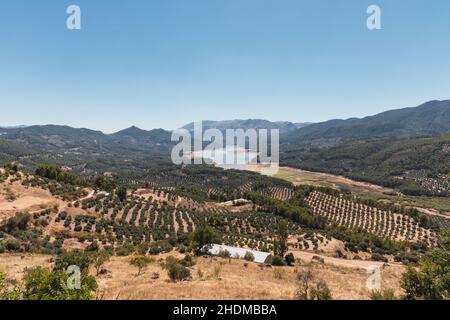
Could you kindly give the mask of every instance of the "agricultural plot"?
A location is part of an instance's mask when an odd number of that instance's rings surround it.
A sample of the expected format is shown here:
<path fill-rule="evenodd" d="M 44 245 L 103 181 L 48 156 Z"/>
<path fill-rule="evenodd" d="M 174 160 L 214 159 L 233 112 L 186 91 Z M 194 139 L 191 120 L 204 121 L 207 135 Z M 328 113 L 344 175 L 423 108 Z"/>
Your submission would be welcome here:
<path fill-rule="evenodd" d="M 292 198 L 294 194 L 294 190 L 290 188 L 282 187 L 268 187 L 268 188 L 261 190 L 260 193 L 271 197 L 275 199 L 284 201 L 288 200 Z"/>
<path fill-rule="evenodd" d="M 450 194 L 450 181 L 446 175 L 440 174 L 433 177 L 429 177 L 428 173 L 424 170 L 418 170 L 414 171 L 412 170 L 405 173 L 405 178 L 406 178 L 415 182 L 423 189 L 428 191 L 431 194 L 436 194 L 440 195 L 444 194 Z"/>
<path fill-rule="evenodd" d="M 210 203 L 197 203 L 191 199 L 175 195 L 167 190 L 151 190 L 141 189 L 128 196 L 127 201 L 122 202 L 111 195 L 100 194 L 74 203 L 73 207 L 52 215 L 50 209 L 35 214 L 35 218 L 46 217 L 52 222 L 53 230 L 63 230 L 83 243 L 98 240 L 104 245 L 119 246 L 129 243 L 136 245 L 146 244 L 151 246 L 169 243 L 173 245 L 184 238 L 198 226 L 205 222 L 224 235 L 222 241 L 229 245 L 252 248 L 258 250 L 272 250 L 274 238 L 279 220 L 284 219 L 271 213 L 259 212 L 233 212 Z M 300 235 L 301 229 L 298 224 L 287 220 L 290 235 L 295 236 Z M 81 210 L 84 214 L 68 214 L 74 209 Z"/>
<path fill-rule="evenodd" d="M 73 190 L 65 187 L 63 192 L 71 197 L 64 197 L 58 192 L 54 192 L 52 205 L 30 209 L 31 217 L 30 224 L 36 227 L 31 236 L 27 233 L 18 233 L 17 239 L 7 238 L 0 249 L 11 251 L 30 251 L 44 253 L 51 253 L 78 248 L 89 250 L 98 246 L 114 248 L 117 255 L 128 255 L 134 252 L 156 254 L 170 251 L 174 248 L 185 248 L 192 244 L 188 235 L 205 223 L 215 229 L 221 238 L 216 240 L 224 244 L 268 252 L 273 251 L 280 221 L 286 221 L 288 245 L 293 251 L 304 250 L 334 254 L 339 251 L 342 256 L 352 257 L 351 248 L 361 248 L 360 252 L 379 253 L 392 256 L 403 244 L 396 244 L 389 248 L 379 241 L 372 241 L 371 235 L 363 235 L 359 238 L 350 238 L 339 230 L 325 228 L 327 221 L 344 227 L 349 230 L 364 230 L 380 238 L 412 242 L 405 247 L 418 243 L 417 250 L 437 244 L 436 226 L 430 224 L 432 229 L 425 228 L 426 224 L 416 216 L 381 209 L 370 202 L 361 203 L 347 194 L 311 187 L 302 188 L 277 182 L 273 184 L 257 181 L 235 180 L 236 188 L 228 189 L 219 184 L 212 187 L 206 182 L 203 187 L 209 197 L 196 197 L 198 189 L 183 188 L 171 186 L 145 187 L 138 183 L 139 187 L 120 193 L 118 189 L 108 192 L 93 185 L 91 189 L 75 186 Z M 46 189 L 50 182 L 42 178 L 29 177 L 15 183 L 28 190 L 40 188 Z M 251 204 L 240 206 L 222 206 L 220 198 L 251 199 Z M 443 220 L 438 224 L 444 227 L 448 220 Z M 219 179 L 226 181 L 230 177 L 223 176 Z"/>
<path fill-rule="evenodd" d="M 340 197 L 331 195 L 318 191 L 314 191 L 304 200 L 311 208 L 314 214 L 320 215 L 326 218 L 331 223 L 335 223 L 350 229 L 359 229 L 376 235 L 385 238 L 398 241 L 424 242 L 431 246 L 436 245 L 436 234 L 429 229 L 423 228 L 412 218 L 406 215 L 383 210 Z"/>

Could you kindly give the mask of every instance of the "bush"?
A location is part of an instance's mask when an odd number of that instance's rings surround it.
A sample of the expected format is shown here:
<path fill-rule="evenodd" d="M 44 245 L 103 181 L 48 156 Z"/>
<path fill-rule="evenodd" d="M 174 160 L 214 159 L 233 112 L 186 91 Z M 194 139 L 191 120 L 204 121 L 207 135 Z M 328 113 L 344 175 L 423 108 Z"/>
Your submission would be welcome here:
<path fill-rule="evenodd" d="M 5 300 L 19 300 L 21 296 L 21 289 L 15 282 L 13 287 L 11 288 L 6 283 L 5 285 L 6 276 L 1 271 L 0 273 L 0 301 Z"/>
<path fill-rule="evenodd" d="M 159 245 L 161 252 L 171 252 L 173 248 L 173 245 L 168 241 L 164 240 L 162 241 L 158 241 L 157 244 Z"/>
<path fill-rule="evenodd" d="M 150 247 L 149 252 L 151 255 L 159 255 L 157 254 L 161 253 L 161 249 L 156 244 L 152 244 Z"/>
<path fill-rule="evenodd" d="M 221 250 L 218 255 L 219 257 L 224 258 L 229 258 L 231 257 L 231 253 L 227 250 Z"/>
<path fill-rule="evenodd" d="M 97 241 L 95 240 L 85 248 L 85 252 L 97 252 L 99 250 L 99 246 Z"/>
<path fill-rule="evenodd" d="M 309 269 L 303 270 L 297 273 L 297 283 L 298 287 L 294 297 L 301 300 L 331 300 L 332 298 L 331 292 L 326 283 L 322 280 L 317 278 L 315 274 Z"/>
<path fill-rule="evenodd" d="M 134 250 L 135 249 L 131 246 L 128 245 L 124 245 L 115 249 L 115 252 L 117 256 L 127 256 L 131 254 Z"/>
<path fill-rule="evenodd" d="M 169 278 L 173 281 L 180 281 L 188 279 L 191 277 L 191 273 L 189 269 L 183 265 L 182 264 L 179 260 L 172 256 L 166 257 L 166 261 L 163 267 L 167 270 Z"/>
<path fill-rule="evenodd" d="M 252 252 L 248 251 L 245 254 L 244 258 L 245 260 L 253 262 L 255 259 L 254 254 Z"/>
<path fill-rule="evenodd" d="M 61 211 L 63 212 L 59 213 L 58 217 L 62 220 L 65 220 L 67 217 L 67 212 L 65 211 Z"/>
<path fill-rule="evenodd" d="M 378 253 L 374 253 L 371 255 L 371 259 L 375 261 L 388 262 L 388 259 L 382 255 Z"/>
<path fill-rule="evenodd" d="M 315 287 L 311 288 L 310 295 L 310 299 L 313 300 L 331 300 L 332 298 L 331 292 L 329 288 L 325 282 L 321 281 L 320 281 L 316 283 Z"/>
<path fill-rule="evenodd" d="M 26 300 L 89 300 L 93 298 L 93 293 L 97 288 L 97 284 L 95 278 L 86 274 L 82 274 L 80 279 L 79 288 L 76 287 L 77 283 L 71 283 L 71 276 L 65 270 L 53 269 L 54 270 L 40 267 L 26 270 L 24 278 L 24 287 L 23 298 Z M 75 285 L 72 289 L 69 284 Z"/>
<path fill-rule="evenodd" d="M 79 267 L 81 271 L 87 273 L 90 264 L 90 260 L 89 256 L 85 252 L 78 250 L 74 250 L 69 252 L 65 252 L 61 254 L 56 258 L 55 265 L 55 270 L 67 271 L 68 267 L 74 265 Z"/>
<path fill-rule="evenodd" d="M 184 253 L 187 251 L 186 248 L 186 246 L 182 244 L 180 244 L 180 246 L 178 248 L 178 252 L 183 254 Z"/>
<path fill-rule="evenodd" d="M 29 221 L 30 221 L 31 217 L 29 214 L 21 213 L 16 213 L 15 216 L 7 220 L 6 224 L 1 229 L 7 233 L 11 233 L 14 232 L 18 230 L 23 231 L 27 229 Z"/>
<path fill-rule="evenodd" d="M 450 299 L 450 290 L 449 286 L 450 280 L 450 234 L 443 233 L 442 248 L 436 248 L 426 254 L 420 261 L 418 270 L 409 266 L 406 272 L 402 275 L 401 282 L 401 286 L 405 291 L 405 298 L 409 300 L 446 300 Z"/>
<path fill-rule="evenodd" d="M 190 267 L 194 265 L 195 265 L 195 261 L 193 257 L 194 256 L 192 256 L 188 254 L 186 254 L 184 258 L 181 260 L 180 261 L 181 264 L 186 267 Z"/>
<path fill-rule="evenodd" d="M 275 266 L 285 266 L 285 262 L 284 262 L 283 258 L 277 255 L 273 256 L 272 259 L 271 264 Z"/>
<path fill-rule="evenodd" d="M 295 258 L 293 254 L 291 253 L 290 253 L 285 256 L 285 261 L 288 266 L 292 266 L 295 262 Z"/>

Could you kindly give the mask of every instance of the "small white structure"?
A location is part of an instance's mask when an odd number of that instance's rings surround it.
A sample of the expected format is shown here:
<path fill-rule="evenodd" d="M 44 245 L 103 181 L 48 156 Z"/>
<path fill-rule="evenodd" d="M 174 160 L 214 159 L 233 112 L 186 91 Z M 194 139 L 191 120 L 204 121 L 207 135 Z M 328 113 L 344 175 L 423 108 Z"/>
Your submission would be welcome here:
<path fill-rule="evenodd" d="M 252 202 L 246 199 L 240 198 L 241 199 L 237 199 L 220 203 L 221 205 L 228 206 L 239 206 L 251 203 Z"/>
<path fill-rule="evenodd" d="M 103 196 L 107 197 L 110 196 L 110 193 L 109 193 L 105 191 L 101 191 L 96 194 L 99 196 Z"/>
<path fill-rule="evenodd" d="M 259 263 L 269 263 L 272 256 L 271 253 L 242 248 L 216 244 L 211 244 L 208 249 L 208 253 L 214 255 L 219 255 L 222 251 L 227 251 L 230 253 L 231 257 L 235 257 L 239 256 L 242 260 L 247 252 L 253 253 L 254 258 L 254 262 Z"/>

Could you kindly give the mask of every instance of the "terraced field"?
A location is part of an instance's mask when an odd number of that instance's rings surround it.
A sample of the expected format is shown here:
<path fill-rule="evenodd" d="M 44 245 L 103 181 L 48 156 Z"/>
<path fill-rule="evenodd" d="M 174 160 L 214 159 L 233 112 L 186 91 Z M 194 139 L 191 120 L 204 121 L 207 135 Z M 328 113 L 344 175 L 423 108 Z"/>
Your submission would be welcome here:
<path fill-rule="evenodd" d="M 352 229 L 360 229 L 376 235 L 398 241 L 408 241 L 417 242 L 422 241 L 431 246 L 436 245 L 436 235 L 432 230 L 421 227 L 414 219 L 409 216 L 382 210 L 343 198 L 316 191 L 313 191 L 305 200 L 307 204 L 311 207 L 314 213 L 326 217 L 328 221 Z"/>
<path fill-rule="evenodd" d="M 195 230 L 197 226 L 206 223 L 212 226 L 224 235 L 223 242 L 227 244 L 263 250 L 271 250 L 273 246 L 273 240 L 278 221 L 284 219 L 270 213 L 262 212 L 234 212 L 210 203 L 202 204 L 196 202 L 191 199 L 174 195 L 166 190 L 147 190 L 141 189 L 129 196 L 126 202 L 121 202 L 111 195 L 98 194 L 94 196 L 75 203 L 66 208 L 62 208 L 57 212 L 50 210 L 44 210 L 33 214 L 35 219 L 46 219 L 52 227 L 53 232 L 52 236 L 62 233 L 66 233 L 82 242 L 90 242 L 97 239 L 105 245 L 117 246 L 129 243 L 138 244 L 168 242 L 173 245 L 185 238 L 187 234 Z M 301 231 L 300 225 L 287 220 L 290 235 L 298 235 Z"/>

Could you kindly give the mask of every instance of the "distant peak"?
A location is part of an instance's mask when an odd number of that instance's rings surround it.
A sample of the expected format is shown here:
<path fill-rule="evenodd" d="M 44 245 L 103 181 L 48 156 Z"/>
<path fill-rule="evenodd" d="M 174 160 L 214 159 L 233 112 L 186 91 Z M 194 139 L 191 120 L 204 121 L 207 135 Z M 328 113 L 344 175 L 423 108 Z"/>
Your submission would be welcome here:
<path fill-rule="evenodd" d="M 134 125 L 130 127 L 122 130 L 115 133 L 117 135 L 130 135 L 143 134 L 147 133 L 147 131 L 140 128 Z"/>
<path fill-rule="evenodd" d="M 124 130 L 139 130 L 143 131 L 144 130 L 140 128 L 134 125 Z"/>
<path fill-rule="evenodd" d="M 121 131 L 146 131 L 134 125 L 130 127 L 123 130 Z"/>

